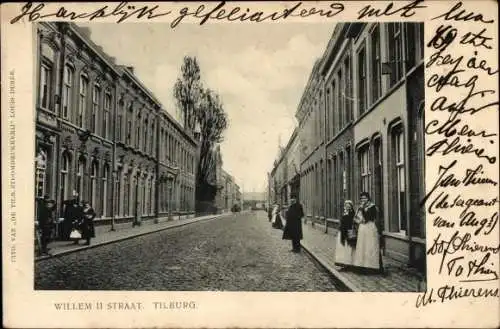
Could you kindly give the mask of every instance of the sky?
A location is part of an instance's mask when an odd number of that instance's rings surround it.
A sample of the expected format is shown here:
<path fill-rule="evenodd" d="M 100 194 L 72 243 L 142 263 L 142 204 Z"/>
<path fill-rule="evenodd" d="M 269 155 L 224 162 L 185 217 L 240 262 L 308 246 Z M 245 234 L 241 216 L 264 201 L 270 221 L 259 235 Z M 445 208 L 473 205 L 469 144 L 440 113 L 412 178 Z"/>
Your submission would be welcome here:
<path fill-rule="evenodd" d="M 334 28 L 334 24 L 319 23 L 255 24 L 206 24 L 202 26 L 184 23 L 172 30 L 167 23 L 131 24 L 124 23 L 120 24 L 98 23 L 80 24 L 91 29 L 91 39 L 109 55 L 115 57 L 119 65 L 134 66 L 135 74 L 173 116 L 178 116 L 172 87 L 179 76 L 184 56 L 196 56 L 200 66 L 202 82 L 205 88 L 210 88 L 220 94 L 229 122 L 221 147 L 223 168 L 233 176 L 244 192 L 265 191 L 267 176 L 278 153 L 278 143 L 286 144 L 297 123 L 294 115 L 315 61 L 323 54 Z"/>

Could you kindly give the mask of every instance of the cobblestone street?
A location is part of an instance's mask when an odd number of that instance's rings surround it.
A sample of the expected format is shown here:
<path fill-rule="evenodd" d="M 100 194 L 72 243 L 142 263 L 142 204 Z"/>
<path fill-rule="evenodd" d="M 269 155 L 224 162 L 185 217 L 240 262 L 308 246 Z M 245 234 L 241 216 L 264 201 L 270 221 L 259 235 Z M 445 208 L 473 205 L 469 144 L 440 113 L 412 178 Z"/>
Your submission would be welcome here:
<path fill-rule="evenodd" d="M 334 291 L 338 289 L 328 273 L 313 262 L 311 258 L 304 252 L 297 254 L 289 252 L 291 248 L 290 242 L 281 239 L 282 231 L 271 228 L 264 211 L 225 217 L 206 222 L 201 222 L 146 235 L 123 241 L 37 262 L 35 266 L 35 289 L 64 290 L 132 290 L 239 291 Z"/>

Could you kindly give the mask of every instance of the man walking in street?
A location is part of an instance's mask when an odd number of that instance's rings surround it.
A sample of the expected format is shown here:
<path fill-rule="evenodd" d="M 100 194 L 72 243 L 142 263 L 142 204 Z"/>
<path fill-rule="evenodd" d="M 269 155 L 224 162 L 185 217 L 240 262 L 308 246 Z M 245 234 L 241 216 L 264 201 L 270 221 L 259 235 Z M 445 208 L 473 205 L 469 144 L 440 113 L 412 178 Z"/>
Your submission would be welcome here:
<path fill-rule="evenodd" d="M 302 230 L 302 224 L 301 220 L 304 215 L 303 209 L 301 204 L 297 201 L 294 195 L 290 200 L 291 203 L 286 212 L 285 219 L 286 217 L 286 222 L 283 235 L 283 239 L 288 240 L 292 240 L 292 249 L 291 251 L 296 253 L 300 252 L 300 241 L 303 237 Z"/>

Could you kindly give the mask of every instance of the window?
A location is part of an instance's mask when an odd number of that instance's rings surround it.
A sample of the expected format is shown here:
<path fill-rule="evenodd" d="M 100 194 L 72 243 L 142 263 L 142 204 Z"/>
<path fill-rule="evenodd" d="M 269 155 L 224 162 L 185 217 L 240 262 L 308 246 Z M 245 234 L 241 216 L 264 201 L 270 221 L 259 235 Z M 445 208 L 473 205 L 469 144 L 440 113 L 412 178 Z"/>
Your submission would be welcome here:
<path fill-rule="evenodd" d="M 370 193 L 371 191 L 370 181 L 371 175 L 369 161 L 369 149 L 368 145 L 360 149 L 359 153 L 360 175 L 360 192 L 366 192 Z"/>
<path fill-rule="evenodd" d="M 380 219 L 384 219 L 384 193 L 383 188 L 384 184 L 383 175 L 383 163 L 382 142 L 381 137 L 376 137 L 373 142 L 373 157 L 374 161 L 373 165 L 374 187 L 374 201 L 377 206 L 378 210 L 378 215 Z"/>
<path fill-rule="evenodd" d="M 331 109 L 332 105 L 331 104 L 331 91 L 329 87 L 326 91 L 326 109 L 327 117 L 326 134 L 326 138 L 328 141 L 332 137 L 331 134 L 330 125 Z"/>
<path fill-rule="evenodd" d="M 379 24 L 374 29 L 371 34 L 371 87 L 372 85 L 371 102 L 373 103 L 378 100 L 381 95 L 381 74 L 380 67 L 381 63 L 380 52 L 380 41 Z"/>
<path fill-rule="evenodd" d="M 136 126 L 135 143 L 135 148 L 139 149 L 140 145 L 140 136 L 141 119 L 140 112 L 137 116 Z"/>
<path fill-rule="evenodd" d="M 149 143 L 150 154 L 154 156 L 156 155 L 156 149 L 154 148 L 155 142 L 155 125 L 153 121 L 151 124 L 150 134 L 150 138 Z"/>
<path fill-rule="evenodd" d="M 65 66 L 64 77 L 64 83 L 62 99 L 62 117 L 66 119 L 68 118 L 69 112 L 69 108 L 71 105 L 72 98 L 73 76 L 73 69 L 68 65 Z"/>
<path fill-rule="evenodd" d="M 337 108 L 338 92 L 336 83 L 334 80 L 332 83 L 332 106 L 330 120 L 330 130 L 332 134 L 332 137 L 334 137 L 336 133 L 335 122 L 336 124 L 335 115 Z"/>
<path fill-rule="evenodd" d="M 151 177 L 150 180 L 151 183 L 150 188 L 150 198 L 149 196 L 150 202 L 150 209 L 149 209 L 150 214 L 154 214 L 154 207 L 155 201 L 152 200 L 155 200 L 155 195 L 154 197 L 155 189 L 155 183 L 154 185 L 155 180 L 154 177 Z"/>
<path fill-rule="evenodd" d="M 40 83 L 39 89 L 40 87 L 39 95 L 40 99 L 39 100 L 39 105 L 43 108 L 48 110 L 52 110 L 50 105 L 50 101 L 52 92 L 52 67 L 48 62 L 42 61 L 40 69 L 40 78 L 39 85 Z"/>
<path fill-rule="evenodd" d="M 336 111 L 337 111 L 338 115 L 338 119 L 339 131 L 344 127 L 344 99 L 345 84 L 342 70 L 338 70 L 338 76 L 337 80 L 339 84 L 339 96 L 338 105 L 339 105 Z"/>
<path fill-rule="evenodd" d="M 111 106 L 112 100 L 110 92 L 106 92 L 104 99 L 104 104 L 103 123 L 102 125 L 103 129 L 102 136 L 105 138 L 109 138 L 109 125 Z"/>
<path fill-rule="evenodd" d="M 399 126 L 392 130 L 393 163 L 395 174 L 393 183 L 395 194 L 395 200 L 394 211 L 397 221 L 397 225 L 399 232 L 405 234 L 407 229 L 406 220 L 406 193 L 405 170 L 405 151 L 403 130 L 401 126 Z"/>
<path fill-rule="evenodd" d="M 78 163 L 78 169 L 76 175 L 76 190 L 78 194 L 79 200 L 82 200 L 83 196 L 84 189 L 83 188 L 84 171 L 85 165 L 85 159 L 81 158 Z"/>
<path fill-rule="evenodd" d="M 108 215 L 108 190 L 108 184 L 109 170 L 109 166 L 106 164 L 103 169 L 102 182 L 102 205 L 101 209 L 102 213 L 102 217 L 107 217 Z"/>
<path fill-rule="evenodd" d="M 118 141 L 123 142 L 123 103 L 121 100 L 118 107 L 117 116 L 117 122 L 116 133 L 116 137 Z"/>
<path fill-rule="evenodd" d="M 101 93 L 100 86 L 96 84 L 93 89 L 92 100 L 92 112 L 91 131 L 95 133 L 97 132 L 97 130 L 100 108 L 100 99 Z"/>
<path fill-rule="evenodd" d="M 352 83 L 352 75 L 350 61 L 350 57 L 347 57 L 344 62 L 345 82 L 344 88 L 343 89 L 344 91 L 343 96 L 345 104 L 344 105 L 345 111 L 345 115 L 344 117 L 346 121 L 346 123 L 349 123 L 352 119 Z"/>
<path fill-rule="evenodd" d="M 359 115 L 361 115 L 365 112 L 367 105 L 367 93 L 366 82 L 367 84 L 366 77 L 366 56 L 364 47 L 358 54 L 358 91 L 359 111 Z"/>
<path fill-rule="evenodd" d="M 132 103 L 130 103 L 128 112 L 127 117 L 126 136 L 126 143 L 127 145 L 131 145 L 132 129 L 132 124 L 133 108 Z"/>
<path fill-rule="evenodd" d="M 131 188 L 130 183 L 130 179 L 129 174 L 125 173 L 123 182 L 123 191 L 124 195 L 123 200 L 123 215 L 125 216 L 129 215 L 129 204 L 130 190 Z"/>
<path fill-rule="evenodd" d="M 79 92 L 79 102 L 78 111 L 77 124 L 78 126 L 83 128 L 85 125 L 86 106 L 87 106 L 86 102 L 88 90 L 88 79 L 86 76 L 82 75 L 81 77 L 80 75 Z"/>
<path fill-rule="evenodd" d="M 392 86 L 396 83 L 401 79 L 403 74 L 402 65 L 403 61 L 402 54 L 402 23 L 389 23 L 388 27 L 389 49 L 389 56 L 391 72 L 390 77 L 390 86 Z"/>
<path fill-rule="evenodd" d="M 143 130 L 143 134 L 144 138 L 143 139 L 143 143 L 142 148 L 143 146 L 143 151 L 146 152 L 148 151 L 147 147 L 149 143 L 148 142 L 148 120 L 146 119 L 145 118 Z"/>
<path fill-rule="evenodd" d="M 36 168 L 35 175 L 35 189 L 36 187 L 35 196 L 38 197 L 43 197 L 46 192 L 46 181 L 47 163 L 48 159 L 46 150 L 40 149 L 35 160 Z"/>
<path fill-rule="evenodd" d="M 424 56 L 424 23 L 404 23 L 405 30 L 406 50 L 406 55 L 407 71 L 408 71 L 415 66 L 420 63 Z"/>
<path fill-rule="evenodd" d="M 68 154 L 64 153 L 62 157 L 62 161 L 60 173 L 60 177 L 61 199 L 65 200 L 69 197 L 68 192 L 68 177 L 70 165 L 70 159 Z"/>
<path fill-rule="evenodd" d="M 94 209 L 95 208 L 97 203 L 97 181 L 98 165 L 96 161 L 93 161 L 92 163 L 90 179 L 91 180 L 90 193 L 90 199 L 91 205 Z"/>
<path fill-rule="evenodd" d="M 148 202 L 147 198 L 148 192 L 147 194 L 148 188 L 148 181 L 146 177 L 144 177 L 142 187 L 143 187 L 142 196 L 142 200 L 141 204 L 142 210 L 142 214 L 146 215 L 147 213 L 146 211 Z"/>
<path fill-rule="evenodd" d="M 121 196 L 122 188 L 122 175 L 123 173 L 121 168 L 116 172 L 115 183 L 115 189 L 114 210 L 114 214 L 118 216 L 122 215 L 121 209 L 121 205 L 122 195 Z"/>

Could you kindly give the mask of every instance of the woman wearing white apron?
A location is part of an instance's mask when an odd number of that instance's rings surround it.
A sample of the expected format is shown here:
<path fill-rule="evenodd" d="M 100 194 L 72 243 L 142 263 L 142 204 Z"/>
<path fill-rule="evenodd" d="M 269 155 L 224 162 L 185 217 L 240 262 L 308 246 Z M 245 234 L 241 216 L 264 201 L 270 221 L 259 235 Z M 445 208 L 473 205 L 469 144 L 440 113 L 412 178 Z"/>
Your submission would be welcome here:
<path fill-rule="evenodd" d="M 379 234 L 376 224 L 377 210 L 375 204 L 370 201 L 370 195 L 366 192 L 362 192 L 360 196 L 360 206 L 357 211 L 354 220 L 359 224 L 357 238 L 356 248 L 354 258 L 354 265 L 364 270 L 367 270 L 371 272 L 382 272 L 383 268 L 381 261 Z"/>
<path fill-rule="evenodd" d="M 344 211 L 342 216 L 340 225 L 340 229 L 337 235 L 337 239 L 335 251 L 335 265 L 341 266 L 345 268 L 353 265 L 354 256 L 356 245 L 356 239 L 352 239 L 353 229 L 355 232 L 354 211 L 354 203 L 350 200 L 346 200 L 344 203 Z"/>

